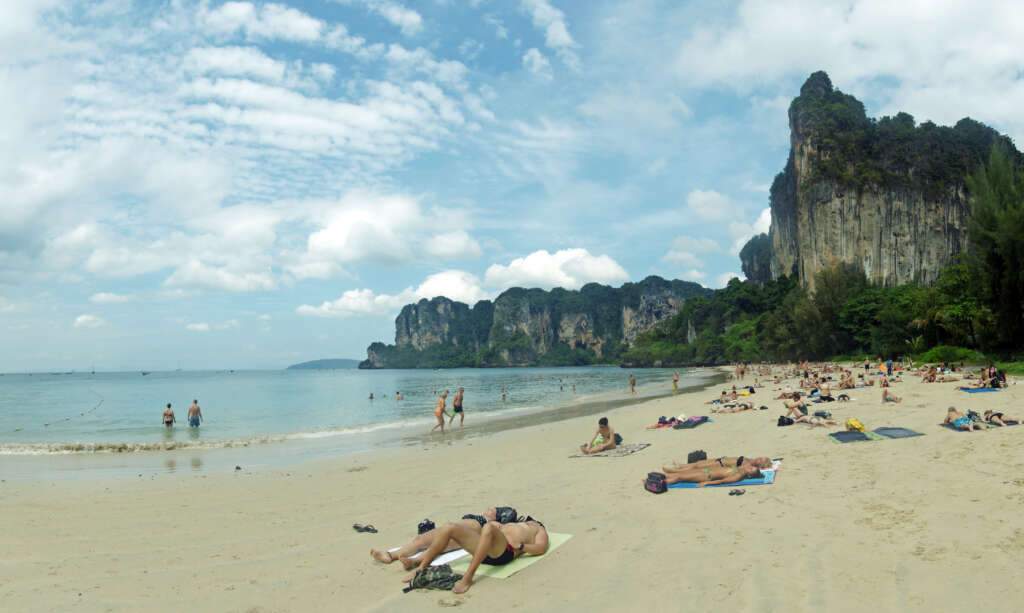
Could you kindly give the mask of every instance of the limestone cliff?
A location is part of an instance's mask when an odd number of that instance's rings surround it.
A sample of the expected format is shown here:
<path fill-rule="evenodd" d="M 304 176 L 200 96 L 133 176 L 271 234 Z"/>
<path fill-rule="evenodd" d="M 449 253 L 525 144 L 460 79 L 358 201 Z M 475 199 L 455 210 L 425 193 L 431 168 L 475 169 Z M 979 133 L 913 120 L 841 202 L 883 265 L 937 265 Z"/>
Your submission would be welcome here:
<path fill-rule="evenodd" d="M 676 313 L 686 299 L 711 292 L 694 283 L 649 277 L 639 283 L 628 283 L 618 289 L 591 283 L 577 291 L 512 288 L 504 292 L 493 302 L 483 301 L 471 307 L 442 297 L 405 306 L 396 319 L 395 345 L 371 344 L 361 368 L 391 368 L 488 366 L 564 365 L 614 361 L 640 334 Z"/>
<path fill-rule="evenodd" d="M 771 238 L 766 234 L 762 233 L 750 239 L 740 252 L 741 268 L 747 279 L 758 284 L 762 284 L 772 279 L 771 270 L 772 257 Z"/>
<path fill-rule="evenodd" d="M 789 108 L 791 150 L 784 171 L 776 177 L 771 189 L 770 276 L 795 275 L 801 284 L 812 289 L 816 272 L 836 261 L 860 265 L 871 282 L 890 287 L 910 282 L 932 283 L 942 268 L 967 248 L 966 226 L 970 211 L 964 178 L 986 157 L 994 142 L 1000 141 L 1019 157 L 1008 138 L 971 119 L 963 119 L 953 127 L 942 127 L 929 122 L 918 125 L 906 112 L 876 120 L 868 118 L 860 101 L 834 88 L 825 72 L 812 73 Z"/>

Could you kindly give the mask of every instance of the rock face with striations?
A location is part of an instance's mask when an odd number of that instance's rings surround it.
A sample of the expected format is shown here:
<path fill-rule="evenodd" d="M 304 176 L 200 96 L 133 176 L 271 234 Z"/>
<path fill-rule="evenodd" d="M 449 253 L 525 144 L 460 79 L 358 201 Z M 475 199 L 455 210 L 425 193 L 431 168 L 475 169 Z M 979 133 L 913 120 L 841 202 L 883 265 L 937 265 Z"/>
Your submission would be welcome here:
<path fill-rule="evenodd" d="M 970 211 L 965 184 L 966 177 L 986 158 L 993 144 L 999 142 L 1019 157 L 1010 140 L 984 125 L 965 117 L 953 127 L 942 127 L 929 122 L 918 125 L 906 112 L 876 120 L 867 117 L 860 101 L 834 88 L 825 72 L 816 72 L 810 76 L 789 108 L 791 150 L 784 171 L 777 176 L 771 188 L 771 278 L 794 274 L 803 286 L 813 289 L 815 273 L 837 261 L 860 265 L 871 282 L 889 287 L 910 282 L 931 283 L 951 260 L 967 248 L 966 226 Z M 747 273 L 749 279 L 762 273 L 756 265 Z"/>
<path fill-rule="evenodd" d="M 361 368 L 393 368 L 489 366 L 569 365 L 612 361 L 643 332 L 676 313 L 686 299 L 711 292 L 694 283 L 649 277 L 639 283 L 628 283 L 618 289 L 589 283 L 578 291 L 512 288 L 502 293 L 494 302 L 482 301 L 472 307 L 441 297 L 405 306 L 396 319 L 395 345 L 373 343 Z"/>

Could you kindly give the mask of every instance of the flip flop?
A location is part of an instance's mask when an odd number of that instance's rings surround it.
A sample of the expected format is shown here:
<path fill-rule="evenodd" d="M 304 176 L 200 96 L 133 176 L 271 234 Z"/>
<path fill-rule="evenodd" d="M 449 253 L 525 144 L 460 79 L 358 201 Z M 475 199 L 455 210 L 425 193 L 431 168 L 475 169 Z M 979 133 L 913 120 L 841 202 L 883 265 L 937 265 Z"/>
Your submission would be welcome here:
<path fill-rule="evenodd" d="M 729 492 L 730 497 L 731 496 L 740 496 L 746 493 L 744 489 L 734 489 Z"/>
<path fill-rule="evenodd" d="M 352 526 L 354 530 L 360 533 L 377 533 L 378 531 L 374 526 L 370 525 L 364 525 L 356 523 Z"/>

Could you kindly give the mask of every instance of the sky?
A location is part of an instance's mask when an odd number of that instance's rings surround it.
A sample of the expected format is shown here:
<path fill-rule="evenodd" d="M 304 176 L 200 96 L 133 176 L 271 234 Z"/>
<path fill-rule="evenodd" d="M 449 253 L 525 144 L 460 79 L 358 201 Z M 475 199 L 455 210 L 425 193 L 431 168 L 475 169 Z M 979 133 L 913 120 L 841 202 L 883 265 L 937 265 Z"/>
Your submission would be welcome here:
<path fill-rule="evenodd" d="M 1024 14 L 1014 2 L 531 0 L 284 0 L 277 2 L 222 2 L 218 0 L 21 0 L 0 4 L 0 344 L 0 371 L 271 368 L 322 357 L 363 357 L 371 340 L 393 341 L 395 316 L 404 303 L 440 295 L 471 303 L 515 286 L 576 288 L 593 281 L 617 286 L 653 274 L 721 287 L 741 270 L 737 253 L 749 236 L 769 229 L 768 188 L 790 149 L 785 109 L 811 71 L 827 70 L 836 86 L 859 97 L 873 116 L 901 111 L 946 125 L 968 115 L 1021 140 L 1024 128 Z"/>

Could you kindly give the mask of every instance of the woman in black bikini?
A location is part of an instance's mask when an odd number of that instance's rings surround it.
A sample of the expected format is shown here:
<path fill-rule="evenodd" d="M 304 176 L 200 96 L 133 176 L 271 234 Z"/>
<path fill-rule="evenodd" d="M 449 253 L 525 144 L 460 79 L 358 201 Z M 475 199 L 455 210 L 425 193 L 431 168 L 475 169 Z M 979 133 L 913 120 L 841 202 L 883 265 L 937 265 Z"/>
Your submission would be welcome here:
<path fill-rule="evenodd" d="M 679 482 L 688 482 L 697 483 L 699 487 L 713 485 L 735 483 L 748 478 L 757 478 L 762 476 L 760 469 L 752 464 L 746 462 L 742 465 L 733 467 L 715 466 L 700 467 L 668 474 L 666 480 L 667 485 Z"/>
<path fill-rule="evenodd" d="M 737 457 L 724 457 L 702 460 L 687 464 L 682 464 L 676 463 L 670 466 L 663 466 L 663 472 L 668 473 L 674 473 L 687 472 L 696 469 L 702 469 L 706 467 L 716 467 L 727 468 L 741 466 L 748 464 L 756 467 L 760 469 L 766 469 L 771 468 L 772 462 L 770 458 L 764 457 L 747 458 L 743 456 Z"/>
<path fill-rule="evenodd" d="M 1002 426 L 1015 425 L 1020 423 L 1019 419 L 1006 416 L 1001 412 L 995 412 L 991 410 L 986 410 L 983 415 L 985 422 L 1002 427 Z"/>

